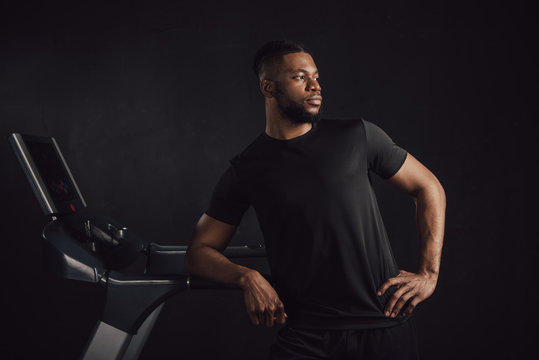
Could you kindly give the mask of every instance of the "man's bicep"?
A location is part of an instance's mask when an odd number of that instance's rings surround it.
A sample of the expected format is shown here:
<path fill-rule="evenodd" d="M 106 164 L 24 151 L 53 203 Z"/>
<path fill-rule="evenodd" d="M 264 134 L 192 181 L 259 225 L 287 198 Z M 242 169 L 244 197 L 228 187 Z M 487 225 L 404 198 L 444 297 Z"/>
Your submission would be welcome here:
<path fill-rule="evenodd" d="M 428 170 L 425 166 L 409 153 L 407 153 L 405 160 L 399 170 L 387 180 L 393 185 L 402 191 L 414 197 L 420 190 L 439 183 L 437 179 L 432 172 Z"/>
<path fill-rule="evenodd" d="M 200 246 L 209 246 L 219 251 L 223 251 L 229 243 L 235 233 L 237 226 L 226 223 L 212 217 L 203 212 L 196 226 L 192 237 L 192 241 L 189 247 L 194 248 Z"/>

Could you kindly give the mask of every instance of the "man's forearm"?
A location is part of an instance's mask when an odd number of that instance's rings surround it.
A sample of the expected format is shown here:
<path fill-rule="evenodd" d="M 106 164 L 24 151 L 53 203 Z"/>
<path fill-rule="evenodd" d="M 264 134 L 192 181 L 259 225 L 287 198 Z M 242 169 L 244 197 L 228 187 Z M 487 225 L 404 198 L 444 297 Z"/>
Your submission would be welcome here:
<path fill-rule="evenodd" d="M 233 263 L 219 251 L 212 247 L 200 242 L 196 243 L 188 248 L 185 259 L 185 266 L 189 273 L 198 276 L 233 287 L 240 287 L 243 291 L 245 306 L 252 323 L 256 325 L 264 324 L 268 326 L 285 323 L 287 316 L 284 309 L 284 305 L 276 292 L 268 282 L 258 271 Z"/>
<path fill-rule="evenodd" d="M 437 181 L 436 184 L 421 190 L 414 199 L 416 206 L 416 217 L 418 229 L 420 237 L 420 251 L 418 272 L 437 278 L 439 272 L 444 234 L 445 217 L 446 199 L 444 190 Z"/>
<path fill-rule="evenodd" d="M 227 257 L 217 250 L 207 245 L 199 245 L 194 247 L 190 247 L 186 253 L 185 262 L 185 267 L 190 274 L 202 277 L 206 279 L 224 284 L 233 287 L 244 287 L 246 279 L 254 270 L 248 268 L 231 262 Z"/>

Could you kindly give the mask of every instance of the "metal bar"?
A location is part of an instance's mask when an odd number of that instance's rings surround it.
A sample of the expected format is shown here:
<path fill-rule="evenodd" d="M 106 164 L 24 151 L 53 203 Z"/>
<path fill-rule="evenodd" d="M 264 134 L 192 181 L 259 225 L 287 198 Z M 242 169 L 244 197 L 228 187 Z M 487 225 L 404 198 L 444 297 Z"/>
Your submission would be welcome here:
<path fill-rule="evenodd" d="M 93 333 L 81 358 L 81 360 L 121 360 L 133 336 L 123 331 L 109 325 L 101 321 L 99 321 L 94 329 Z"/>
<path fill-rule="evenodd" d="M 130 342 L 123 358 L 123 360 L 137 360 L 153 328 L 164 305 L 164 302 L 156 308 L 146 319 L 137 332 L 133 337 Z"/>
<path fill-rule="evenodd" d="M 13 133 L 10 137 L 11 142 L 13 146 L 18 159 L 31 185 L 32 189 L 38 200 L 43 210 L 46 215 L 52 214 L 57 212 L 57 210 L 52 199 L 38 170 L 23 139 L 21 134 L 17 133 Z"/>

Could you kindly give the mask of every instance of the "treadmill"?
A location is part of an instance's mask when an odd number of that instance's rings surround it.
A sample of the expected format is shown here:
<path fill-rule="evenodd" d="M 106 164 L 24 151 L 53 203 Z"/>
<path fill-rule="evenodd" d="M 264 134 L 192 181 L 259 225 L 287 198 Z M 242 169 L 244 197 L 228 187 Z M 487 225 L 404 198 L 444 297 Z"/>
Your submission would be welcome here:
<path fill-rule="evenodd" d="M 191 289 L 209 289 L 228 288 L 223 285 L 188 275 L 184 268 L 184 257 L 188 246 L 165 246 L 145 242 L 124 225 L 112 219 L 91 213 L 56 141 L 53 137 L 36 136 L 14 133 L 9 136 L 9 141 L 44 213 L 50 219 L 42 231 L 44 268 L 48 273 L 62 278 L 99 284 L 106 287 L 106 294 L 101 317 L 98 321 L 85 348 L 81 352 L 81 360 L 133 360 L 138 358 L 166 300 L 174 294 Z M 222 254 L 230 258 L 262 258 L 266 256 L 264 246 L 228 246 Z M 145 270 L 138 273 L 125 271 L 142 256 L 146 257 Z M 270 275 L 264 274 L 266 278 L 271 281 Z"/>

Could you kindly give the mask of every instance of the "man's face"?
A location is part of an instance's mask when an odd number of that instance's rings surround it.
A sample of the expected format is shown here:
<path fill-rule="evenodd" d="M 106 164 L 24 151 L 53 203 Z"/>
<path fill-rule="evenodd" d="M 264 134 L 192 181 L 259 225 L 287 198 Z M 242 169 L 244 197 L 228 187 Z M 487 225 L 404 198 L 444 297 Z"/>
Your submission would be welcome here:
<path fill-rule="evenodd" d="M 275 73 L 275 91 L 273 94 L 281 113 L 286 116 L 294 123 L 314 123 L 320 120 L 322 99 L 321 94 L 321 88 L 318 82 L 319 74 L 313 59 L 310 54 L 303 52 L 284 54 L 281 62 L 278 66 Z"/>

